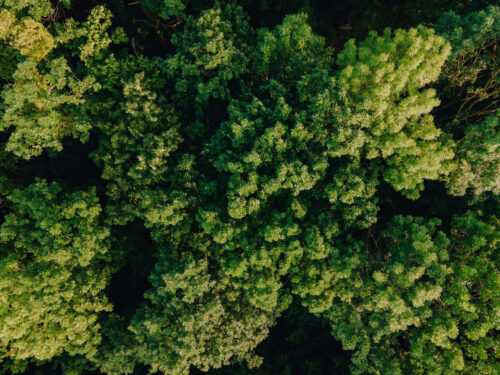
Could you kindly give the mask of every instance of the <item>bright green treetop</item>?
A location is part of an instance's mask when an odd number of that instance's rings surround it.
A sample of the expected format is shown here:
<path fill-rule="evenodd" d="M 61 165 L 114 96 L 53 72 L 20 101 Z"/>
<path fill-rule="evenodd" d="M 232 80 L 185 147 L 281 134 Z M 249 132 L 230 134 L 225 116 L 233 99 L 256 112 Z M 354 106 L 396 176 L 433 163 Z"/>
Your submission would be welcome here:
<path fill-rule="evenodd" d="M 110 260 L 109 249 L 109 230 L 100 224 L 101 209 L 94 189 L 66 193 L 59 184 L 40 181 L 21 190 L 17 190 L 9 196 L 12 212 L 6 216 L 0 230 L 0 354 L 17 359 L 35 358 L 41 360 L 49 359 L 65 351 L 71 354 L 93 355 L 100 340 L 99 332 L 98 313 L 112 308 L 102 292 L 109 280 L 111 269 L 106 263 Z"/>
<path fill-rule="evenodd" d="M 363 41 L 356 45 L 354 40 L 350 40 L 338 55 L 337 60 L 340 69 L 337 73 L 340 94 L 344 104 L 342 110 L 340 137 L 336 140 L 339 154 L 352 153 L 352 149 L 370 159 L 374 159 L 386 181 L 410 198 L 418 198 L 424 179 L 436 179 L 450 171 L 449 161 L 453 156 L 451 145 L 443 139 L 441 131 L 434 125 L 430 111 L 439 104 L 435 90 L 425 87 L 437 79 L 444 63 L 450 52 L 450 48 L 443 38 L 434 34 L 433 30 L 420 26 L 409 30 L 397 30 L 393 33 L 387 28 L 380 37 L 374 31 Z"/>
<path fill-rule="evenodd" d="M 252 354 L 253 349 L 267 336 L 269 327 L 273 324 L 275 317 L 272 313 L 253 307 L 242 299 L 231 297 L 233 287 L 210 276 L 208 259 L 196 259 L 191 255 L 184 255 L 177 262 L 169 255 L 174 249 L 163 249 L 160 258 L 150 279 L 155 289 L 145 294 L 148 301 L 138 312 L 132 323 L 132 329 L 138 341 L 138 356 L 143 363 L 150 364 L 153 370 L 159 370 L 166 374 L 189 374 L 190 365 L 203 370 L 246 360 L 251 368 L 260 363 L 261 359 Z"/>

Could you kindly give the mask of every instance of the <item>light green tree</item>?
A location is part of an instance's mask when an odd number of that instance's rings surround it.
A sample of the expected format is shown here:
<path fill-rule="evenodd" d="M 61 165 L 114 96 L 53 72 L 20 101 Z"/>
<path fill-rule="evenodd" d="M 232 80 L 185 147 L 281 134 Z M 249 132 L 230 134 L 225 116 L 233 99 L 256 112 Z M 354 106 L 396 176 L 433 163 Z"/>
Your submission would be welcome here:
<path fill-rule="evenodd" d="M 387 28 L 381 36 L 372 31 L 364 41 L 357 45 L 353 39 L 349 41 L 337 57 L 339 68 L 337 75 L 340 96 L 343 103 L 339 134 L 336 140 L 339 155 L 350 153 L 352 149 L 375 162 L 385 180 L 408 197 L 414 199 L 419 196 L 419 191 L 423 189 L 423 181 L 427 179 L 436 179 L 450 172 L 453 152 L 450 142 L 445 140 L 441 131 L 434 125 L 431 110 L 439 104 L 435 90 L 425 87 L 438 78 L 442 67 L 450 52 L 450 47 L 443 38 L 434 34 L 433 30 L 420 26 L 409 30 L 397 30 L 392 32 Z"/>
<path fill-rule="evenodd" d="M 498 115 L 487 117 L 484 121 L 477 124 L 468 125 L 465 130 L 465 136 L 457 142 L 457 153 L 456 157 L 459 163 L 457 169 L 452 172 L 448 185 L 451 193 L 455 195 L 464 195 L 469 188 L 475 196 L 486 192 L 490 192 L 496 195 L 500 194 L 500 144 L 499 121 Z"/>
<path fill-rule="evenodd" d="M 96 346 L 100 343 L 98 313 L 112 309 L 103 292 L 109 280 L 111 272 L 109 246 L 109 230 L 100 224 L 101 209 L 94 187 L 86 191 L 64 192 L 59 184 L 39 181 L 21 190 L 17 190 L 9 196 L 11 213 L 6 216 L 0 230 L 0 349 L 1 356 L 20 360 L 25 359 L 48 360 L 64 351 L 72 355 L 80 354 L 91 357 L 96 353 Z"/>
<path fill-rule="evenodd" d="M 13 48 L 21 53 L 21 55 L 33 58 L 38 61 L 45 57 L 55 46 L 52 36 L 41 23 L 34 20 L 28 17 L 19 20 L 10 12 L 6 9 L 0 10 L 0 40 L 7 42 Z"/>
<path fill-rule="evenodd" d="M 57 151 L 62 150 L 62 138 L 67 135 L 72 134 L 84 141 L 88 138 L 89 123 L 83 118 L 76 119 L 74 115 L 78 114 L 78 105 L 84 102 L 83 93 L 94 84 L 94 80 L 90 78 L 79 80 L 73 77 L 65 59 L 61 57 L 47 63 L 48 73 L 41 73 L 34 59 L 29 59 L 19 64 L 17 69 L 13 76 L 14 83 L 6 87 L 2 93 L 5 108 L 0 123 L 0 130 L 4 131 L 10 127 L 14 128 L 6 145 L 6 149 L 23 158 L 27 159 L 39 155 L 46 149 Z"/>
<path fill-rule="evenodd" d="M 132 330 L 139 342 L 137 352 L 142 362 L 151 365 L 152 371 L 160 371 L 166 374 L 187 375 L 191 366 L 205 371 L 211 368 L 218 368 L 238 361 L 246 361 L 251 368 L 261 363 L 261 359 L 252 353 L 255 347 L 265 338 L 276 317 L 273 313 L 261 309 L 257 309 L 238 297 L 238 293 L 230 283 L 226 284 L 224 279 L 213 278 L 210 274 L 208 259 L 197 259 L 187 254 L 176 260 L 169 254 L 175 253 L 175 249 L 161 249 L 160 258 L 150 279 L 154 288 L 145 295 L 148 300 L 132 320 Z"/>

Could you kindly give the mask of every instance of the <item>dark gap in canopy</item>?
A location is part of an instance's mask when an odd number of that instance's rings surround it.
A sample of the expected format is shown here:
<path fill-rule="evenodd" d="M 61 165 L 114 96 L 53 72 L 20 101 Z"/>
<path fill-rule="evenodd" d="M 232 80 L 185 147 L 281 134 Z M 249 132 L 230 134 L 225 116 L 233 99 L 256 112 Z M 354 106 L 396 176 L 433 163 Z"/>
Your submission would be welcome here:
<path fill-rule="evenodd" d="M 282 375 L 329 375 L 334 374 L 338 375 L 349 374 L 350 352 L 343 350 L 340 342 L 335 340 L 331 333 L 331 329 L 328 320 L 316 317 L 300 305 L 300 301 L 296 300 L 290 307 L 278 320 L 276 325 L 272 327 L 268 338 L 257 347 L 256 353 L 263 357 L 263 364 L 257 369 L 248 369 L 245 364 L 230 366 L 215 370 L 211 370 L 205 373 L 195 369 L 191 369 L 191 375 Z"/>

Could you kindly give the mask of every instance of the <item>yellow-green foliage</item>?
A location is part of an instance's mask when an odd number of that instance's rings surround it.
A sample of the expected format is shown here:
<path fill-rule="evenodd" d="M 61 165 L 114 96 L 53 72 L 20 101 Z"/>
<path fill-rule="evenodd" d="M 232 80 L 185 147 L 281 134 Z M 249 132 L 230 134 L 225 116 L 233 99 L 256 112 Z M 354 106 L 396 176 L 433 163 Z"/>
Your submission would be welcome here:
<path fill-rule="evenodd" d="M 5 9 L 0 10 L 0 40 L 5 40 L 13 48 L 17 50 L 24 56 L 33 58 L 38 61 L 45 57 L 54 47 L 54 41 L 52 36 L 41 23 L 27 17 L 19 20 L 12 13 Z"/>
<path fill-rule="evenodd" d="M 435 90 L 425 87 L 438 78 L 442 67 L 450 52 L 450 47 L 443 38 L 434 34 L 433 30 L 420 26 L 409 30 L 397 30 L 393 33 L 387 28 L 380 37 L 374 31 L 363 41 L 356 45 L 355 40 L 350 40 L 336 58 L 340 68 L 337 74 L 339 87 L 345 106 L 342 121 L 348 124 L 346 138 L 362 147 L 361 152 L 369 159 L 384 159 L 387 166 L 382 172 L 383 177 L 397 190 L 412 198 L 417 198 L 424 179 L 436 179 L 450 172 L 453 152 L 449 143 L 442 139 L 442 132 L 434 125 L 431 110 L 439 104 Z M 349 145 L 340 143 L 340 147 L 349 149 Z"/>
<path fill-rule="evenodd" d="M 46 67 L 50 70 L 45 74 L 41 74 L 34 59 L 29 59 L 19 64 L 13 76 L 14 82 L 3 91 L 2 96 L 6 107 L 0 122 L 0 130 L 15 127 L 7 143 L 6 149 L 23 158 L 28 159 L 41 154 L 45 148 L 58 151 L 62 149 L 62 137 L 71 134 L 79 135 L 84 140 L 89 128 L 88 123 L 76 120 L 72 114 L 80 103 L 83 103 L 83 94 L 89 87 L 94 82 L 90 79 L 79 81 L 74 79 L 64 58 L 60 57 L 51 61 Z"/>
<path fill-rule="evenodd" d="M 109 280 L 111 268 L 105 263 L 109 260 L 109 230 L 98 223 L 101 210 L 94 189 L 65 193 L 58 184 L 40 181 L 10 195 L 9 199 L 12 205 L 12 213 L 6 216 L 0 230 L 0 351 L 7 357 L 18 359 L 35 358 L 41 360 L 49 359 L 66 351 L 72 354 L 93 355 L 100 341 L 98 313 L 112 308 L 102 292 Z"/>

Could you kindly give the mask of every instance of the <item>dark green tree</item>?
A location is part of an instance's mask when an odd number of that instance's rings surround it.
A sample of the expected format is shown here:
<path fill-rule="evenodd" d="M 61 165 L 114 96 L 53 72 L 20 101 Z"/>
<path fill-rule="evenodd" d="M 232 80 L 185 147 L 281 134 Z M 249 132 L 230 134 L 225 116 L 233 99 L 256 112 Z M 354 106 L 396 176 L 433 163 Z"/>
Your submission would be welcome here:
<path fill-rule="evenodd" d="M 440 77 L 441 84 L 440 95 L 446 101 L 440 110 L 446 120 L 465 121 L 465 122 L 482 120 L 487 115 L 498 112 L 500 88 L 498 77 L 500 69 L 499 61 L 498 40 L 500 36 L 500 7 L 492 5 L 480 11 L 471 13 L 463 16 L 451 11 L 442 16 L 435 27 L 437 33 L 448 40 L 451 46 L 451 53 Z"/>

